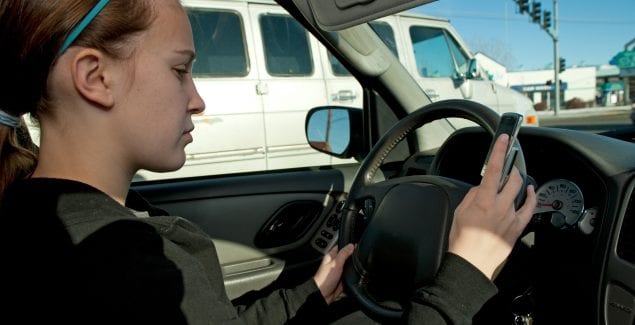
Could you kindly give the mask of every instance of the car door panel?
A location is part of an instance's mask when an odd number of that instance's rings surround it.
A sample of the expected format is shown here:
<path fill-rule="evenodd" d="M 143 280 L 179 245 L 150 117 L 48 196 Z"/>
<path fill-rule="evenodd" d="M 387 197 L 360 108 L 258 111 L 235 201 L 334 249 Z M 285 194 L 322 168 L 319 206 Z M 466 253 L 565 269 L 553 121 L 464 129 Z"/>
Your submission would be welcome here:
<path fill-rule="evenodd" d="M 132 187 L 154 205 L 167 211 L 172 215 L 182 216 L 198 225 L 214 239 L 223 273 L 226 287 L 230 298 L 235 298 L 248 291 L 262 288 L 276 280 L 284 283 L 284 270 L 293 270 L 292 274 L 312 274 L 321 259 L 321 253 L 310 246 L 327 217 L 333 214 L 336 205 L 355 170 L 354 165 L 341 169 L 282 172 L 254 175 L 244 175 L 175 181 L 138 183 Z M 299 226 L 295 222 L 304 218 Z M 262 233 L 271 232 L 268 236 Z"/>

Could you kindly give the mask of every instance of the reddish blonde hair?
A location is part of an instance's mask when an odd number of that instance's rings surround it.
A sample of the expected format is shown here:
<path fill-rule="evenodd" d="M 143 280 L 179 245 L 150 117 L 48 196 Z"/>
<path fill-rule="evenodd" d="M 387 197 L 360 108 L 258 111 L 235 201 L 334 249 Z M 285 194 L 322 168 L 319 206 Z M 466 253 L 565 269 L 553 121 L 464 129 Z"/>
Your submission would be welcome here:
<path fill-rule="evenodd" d="M 39 112 L 47 109 L 47 79 L 61 47 L 68 34 L 97 2 L 97 0 L 12 0 L 0 2 L 0 43 L 2 47 L 0 54 L 1 71 L 0 78 L 0 109 L 17 117 L 29 113 L 36 118 Z M 122 58 L 125 54 L 126 45 L 134 35 L 148 29 L 155 17 L 152 0 L 111 0 L 70 46 L 78 45 L 97 49 L 115 58 Z M 0 124 L 0 202 L 6 188 L 15 180 L 30 175 L 36 163 L 37 153 L 23 123 L 19 128 L 11 128 Z"/>

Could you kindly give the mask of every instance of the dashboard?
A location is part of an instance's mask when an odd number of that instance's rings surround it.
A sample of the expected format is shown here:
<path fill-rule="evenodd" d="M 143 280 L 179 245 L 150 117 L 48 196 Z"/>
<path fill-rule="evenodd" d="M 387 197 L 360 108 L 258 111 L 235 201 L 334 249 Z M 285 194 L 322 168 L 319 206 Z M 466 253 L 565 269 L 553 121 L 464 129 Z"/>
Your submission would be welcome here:
<path fill-rule="evenodd" d="M 486 307 L 474 323 L 509 322 L 511 319 L 500 319 L 501 315 L 531 314 L 535 323 L 596 323 L 589 321 L 595 318 L 599 323 L 614 324 L 632 324 L 635 315 L 635 234 L 635 205 L 630 198 L 633 191 L 633 178 L 635 174 L 635 144 L 614 138 L 576 131 L 551 128 L 522 128 L 518 136 L 523 152 L 527 169 L 528 181 L 535 185 L 538 202 L 533 219 L 500 276 L 496 280 L 500 293 L 491 303 L 491 315 Z M 461 180 L 475 185 L 480 182 L 480 173 L 492 136 L 479 127 L 470 127 L 455 132 L 432 157 L 422 154 L 411 157 L 404 166 L 402 174 L 424 172 Z M 501 308 L 509 309 L 509 313 L 500 313 Z"/>

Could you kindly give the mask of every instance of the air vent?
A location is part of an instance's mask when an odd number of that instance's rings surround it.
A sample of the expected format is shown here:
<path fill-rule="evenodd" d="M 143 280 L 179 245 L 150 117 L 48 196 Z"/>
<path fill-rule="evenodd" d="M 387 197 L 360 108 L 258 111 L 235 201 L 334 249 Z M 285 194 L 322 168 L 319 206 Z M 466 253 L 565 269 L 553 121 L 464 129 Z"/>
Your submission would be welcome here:
<path fill-rule="evenodd" d="M 635 193 L 632 193 L 628 203 L 620 233 L 617 246 L 617 253 L 619 257 L 634 264 L 635 264 Z"/>

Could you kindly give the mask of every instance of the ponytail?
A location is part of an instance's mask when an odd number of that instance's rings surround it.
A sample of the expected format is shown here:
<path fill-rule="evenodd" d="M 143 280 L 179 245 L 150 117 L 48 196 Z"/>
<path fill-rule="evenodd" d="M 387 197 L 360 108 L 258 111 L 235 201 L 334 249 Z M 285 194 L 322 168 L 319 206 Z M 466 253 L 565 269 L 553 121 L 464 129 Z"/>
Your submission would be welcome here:
<path fill-rule="evenodd" d="M 0 203 L 1 203 L 6 190 L 14 181 L 28 177 L 34 170 L 37 160 L 37 147 L 32 141 L 27 127 L 23 119 L 19 119 L 19 124 L 15 127 L 0 124 Z"/>

